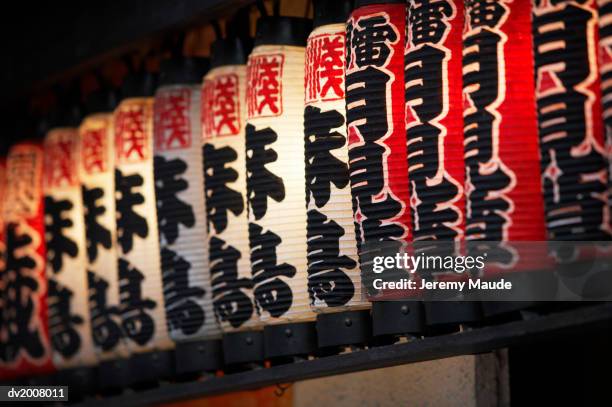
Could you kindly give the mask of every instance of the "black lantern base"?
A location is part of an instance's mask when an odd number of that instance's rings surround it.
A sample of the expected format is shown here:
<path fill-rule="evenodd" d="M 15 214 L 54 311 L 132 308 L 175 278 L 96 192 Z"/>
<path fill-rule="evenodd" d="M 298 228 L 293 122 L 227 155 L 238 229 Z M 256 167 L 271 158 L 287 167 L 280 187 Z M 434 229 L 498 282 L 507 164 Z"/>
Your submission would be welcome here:
<path fill-rule="evenodd" d="M 265 358 L 272 359 L 298 357 L 305 357 L 315 353 L 317 349 L 317 342 L 316 323 L 314 322 L 300 322 L 265 326 L 263 334 L 264 336 L 264 342 Z"/>
<path fill-rule="evenodd" d="M 193 341 L 177 343 L 174 353 L 175 357 L 175 372 L 178 377 L 185 376 L 198 375 L 205 372 L 214 372 L 222 368 L 223 364 L 222 345 L 220 339 L 213 339 L 211 340 Z"/>
<path fill-rule="evenodd" d="M 122 358 L 101 362 L 97 370 L 97 390 L 103 394 L 111 394 L 119 392 L 129 384 L 129 359 Z"/>
<path fill-rule="evenodd" d="M 158 386 L 160 380 L 167 380 L 174 376 L 174 351 L 153 351 L 151 352 L 142 353 L 132 355 L 129 360 L 129 368 L 130 386 L 138 389 Z"/>
<path fill-rule="evenodd" d="M 233 366 L 253 364 L 258 365 L 263 364 L 264 358 L 264 342 L 262 330 L 248 330 L 250 331 L 233 332 L 224 334 L 223 339 L 223 350 L 224 360 L 226 365 Z"/>
<path fill-rule="evenodd" d="M 318 339 L 318 344 L 319 348 L 337 347 L 355 345 L 364 345 L 369 342 L 372 334 L 372 323 L 370 315 L 370 310 L 360 310 L 358 311 L 347 311 L 326 313 L 322 313 L 317 315 L 316 327 Z"/>
<path fill-rule="evenodd" d="M 70 400 L 81 400 L 88 396 L 93 395 L 96 389 L 96 379 L 95 368 L 89 367 L 80 367 L 76 368 L 73 368 L 57 371 L 57 385 L 68 386 L 69 388 L 69 396 Z"/>
<path fill-rule="evenodd" d="M 420 334 L 424 329 L 424 318 L 421 301 L 378 301 L 372 303 L 372 312 L 373 336 L 396 336 Z"/>
<path fill-rule="evenodd" d="M 437 326 L 441 325 L 452 326 L 458 326 L 462 324 L 474 324 L 482 321 L 482 311 L 480 303 L 476 301 L 428 301 L 424 303 L 425 309 L 426 322 L 428 326 Z"/>

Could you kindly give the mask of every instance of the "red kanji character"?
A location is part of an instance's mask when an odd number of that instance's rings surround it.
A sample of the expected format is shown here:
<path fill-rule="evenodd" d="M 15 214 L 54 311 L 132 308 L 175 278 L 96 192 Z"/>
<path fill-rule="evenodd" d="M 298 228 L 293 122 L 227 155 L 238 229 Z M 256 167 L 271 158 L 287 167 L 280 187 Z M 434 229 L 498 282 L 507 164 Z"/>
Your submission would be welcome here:
<path fill-rule="evenodd" d="M 106 170 L 105 149 L 105 142 L 106 128 L 101 128 L 99 129 L 94 129 L 86 130 L 83 135 L 82 154 L 83 166 L 86 172 L 90 174 L 103 172 Z"/>
<path fill-rule="evenodd" d="M 118 112 L 116 130 L 117 157 L 121 160 L 126 161 L 133 161 L 137 162 L 145 159 L 147 155 L 147 140 L 145 132 L 145 114 L 143 106 L 130 105 Z"/>
<path fill-rule="evenodd" d="M 184 89 L 177 89 L 167 90 L 157 95 L 155 105 L 155 122 L 154 127 L 156 143 L 156 147 L 163 150 L 186 148 L 191 145 L 191 136 L 189 118 L 191 90 L 183 88 Z"/>
<path fill-rule="evenodd" d="M 238 98 L 237 79 L 236 75 L 225 75 L 217 78 L 214 91 L 214 107 L 215 131 L 216 135 L 221 135 L 225 126 L 229 134 L 233 135 L 238 134 L 239 130 L 238 113 Z"/>

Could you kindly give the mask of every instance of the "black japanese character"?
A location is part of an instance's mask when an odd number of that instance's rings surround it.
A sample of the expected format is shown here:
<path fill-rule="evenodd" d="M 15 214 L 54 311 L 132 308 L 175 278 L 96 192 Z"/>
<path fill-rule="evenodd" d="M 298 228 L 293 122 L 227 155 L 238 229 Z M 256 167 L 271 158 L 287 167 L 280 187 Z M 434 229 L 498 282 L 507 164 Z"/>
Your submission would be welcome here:
<path fill-rule="evenodd" d="M 440 0 L 414 0 L 409 3 L 408 14 L 408 22 L 410 26 L 411 41 L 415 46 L 427 43 L 440 43 L 448 29 L 447 19 L 451 17 L 453 13 L 453 7 L 448 1 Z"/>
<path fill-rule="evenodd" d="M 238 192 L 228 187 L 227 184 L 238 180 L 238 173 L 231 167 L 226 165 L 233 162 L 237 159 L 237 154 L 232 148 L 228 146 L 216 149 L 213 145 L 206 143 L 203 148 L 205 176 L 207 218 L 209 224 L 213 225 L 217 233 L 223 232 L 227 226 L 227 212 L 231 211 L 235 216 L 239 216 L 244 210 L 244 203 L 242 195 Z"/>
<path fill-rule="evenodd" d="M 148 225 L 146 219 L 134 211 L 134 206 L 139 205 L 145 202 L 144 196 L 136 189 L 142 187 L 144 181 L 141 175 L 135 174 L 124 176 L 121 171 L 116 169 L 115 172 L 116 197 L 117 223 L 117 236 L 123 252 L 128 253 L 132 250 L 134 234 L 144 239 L 148 236 Z"/>
<path fill-rule="evenodd" d="M 141 271 L 134 267 L 127 261 L 120 258 L 118 263 L 119 267 L 120 314 L 121 312 L 123 330 L 128 338 L 140 345 L 146 344 L 153 336 L 155 332 L 155 320 L 145 311 L 156 309 L 156 302 L 148 298 L 142 298 L 142 284 L 144 277 Z"/>
<path fill-rule="evenodd" d="M 154 156 L 155 182 L 155 188 L 157 204 L 158 220 L 160 235 L 164 237 L 167 243 L 171 244 L 175 242 L 179 234 L 179 223 L 190 229 L 195 225 L 195 218 L 192 206 L 179 199 L 177 194 L 187 190 L 189 187 L 188 181 L 180 176 L 186 172 L 187 165 L 183 160 L 178 159 L 167 160 L 161 156 Z"/>
<path fill-rule="evenodd" d="M 81 344 L 81 338 L 75 326 L 83 324 L 83 318 L 77 314 L 72 314 L 71 300 L 74 294 L 69 288 L 62 285 L 53 278 L 49 278 L 48 287 L 49 323 L 49 331 L 52 345 L 54 350 L 58 352 L 65 358 L 69 358 L 75 355 L 80 348 Z"/>
<path fill-rule="evenodd" d="M 390 55 L 390 44 L 395 43 L 398 39 L 398 34 L 393 26 L 390 24 L 387 16 L 374 16 L 360 19 L 355 26 L 352 26 L 350 45 L 354 52 L 356 65 L 360 67 L 369 66 L 375 66 L 380 67 L 385 66 Z"/>
<path fill-rule="evenodd" d="M 119 342 L 123 334 L 121 330 L 120 319 L 120 312 L 118 306 L 107 306 L 107 293 L 109 285 L 107 281 L 93 272 L 88 270 L 89 305 L 90 304 L 92 330 L 94 343 L 104 351 L 108 351 L 114 348 Z"/>
<path fill-rule="evenodd" d="M 78 247 L 76 243 L 64 234 L 64 229 L 73 227 L 73 221 L 65 216 L 65 212 L 69 211 L 73 208 L 73 204 L 68 200 L 56 200 L 48 195 L 45 199 L 45 222 L 47 253 L 47 257 L 49 262 L 52 266 L 53 271 L 57 273 L 62 269 L 63 263 L 63 255 L 65 254 L 74 259 L 78 254 Z"/>
<path fill-rule="evenodd" d="M 87 247 L 87 251 L 89 262 L 94 262 L 97 258 L 99 245 L 106 249 L 110 249 L 112 246 L 110 231 L 98 222 L 98 217 L 102 215 L 106 212 L 106 208 L 102 205 L 98 205 L 96 202 L 104 196 L 104 190 L 101 188 L 88 188 L 82 185 L 82 192 L 84 207 L 84 214 L 86 233 Z"/>

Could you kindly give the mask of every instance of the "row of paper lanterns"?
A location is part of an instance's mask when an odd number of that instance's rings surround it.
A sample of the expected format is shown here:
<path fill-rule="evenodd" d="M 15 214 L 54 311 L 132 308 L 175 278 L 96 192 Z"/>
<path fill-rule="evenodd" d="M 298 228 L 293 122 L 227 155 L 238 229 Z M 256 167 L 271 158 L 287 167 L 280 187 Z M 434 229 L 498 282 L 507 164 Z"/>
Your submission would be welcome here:
<path fill-rule="evenodd" d="M 2 198 L 7 252 L 1 281 L 0 360 L 4 377 L 83 367 L 124 358 L 145 356 L 195 344 L 212 347 L 224 335 L 226 359 L 239 363 L 312 352 L 309 335 L 316 335 L 314 322 L 319 315 L 319 345 L 347 345 L 352 339 L 333 341 L 335 325 L 340 336 L 369 326 L 370 304 L 362 295 L 358 248 L 370 243 L 430 240 L 610 240 L 609 168 L 610 2 L 465 1 L 359 1 L 351 12 L 348 2 L 315 1 L 315 29 L 307 19 L 272 16 L 260 18 L 255 45 L 245 65 L 238 40 L 220 40 L 213 51 L 213 66 L 201 82 L 202 67 L 197 60 L 166 60 L 155 96 L 146 93 L 145 76 L 130 79 L 135 89 L 111 112 L 88 114 L 78 126 L 57 126 L 48 132 L 43 143 L 22 141 L 11 147 L 4 168 L 6 183 Z M 380 333 L 407 333 L 387 327 L 396 314 L 385 314 L 385 307 L 406 315 L 406 303 L 374 303 L 374 328 Z"/>

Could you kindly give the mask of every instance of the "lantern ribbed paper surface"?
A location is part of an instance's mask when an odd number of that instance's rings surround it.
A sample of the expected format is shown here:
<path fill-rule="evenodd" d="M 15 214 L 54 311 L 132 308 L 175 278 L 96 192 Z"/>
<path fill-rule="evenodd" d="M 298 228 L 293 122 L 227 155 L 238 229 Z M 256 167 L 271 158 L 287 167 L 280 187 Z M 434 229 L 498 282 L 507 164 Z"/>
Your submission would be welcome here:
<path fill-rule="evenodd" d="M 87 251 L 87 271 L 91 324 L 94 345 L 101 361 L 127 355 L 119 308 L 119 280 L 116 238 L 115 183 L 115 155 L 112 113 L 99 113 L 87 116 L 79 128 L 79 172 L 84 210 Z"/>
<path fill-rule="evenodd" d="M 411 188 L 411 208 L 414 240 L 440 240 L 459 241 L 463 239 L 465 226 L 464 217 L 465 198 L 463 192 L 465 173 L 463 149 L 462 84 L 462 54 L 463 2 L 455 0 L 429 2 L 410 0 L 408 8 L 408 15 L 405 63 L 406 130 L 408 151 L 409 177 Z"/>
<path fill-rule="evenodd" d="M 247 83 L 246 167 L 247 171 L 247 193 L 249 209 L 249 234 L 254 294 L 261 320 L 268 323 L 276 323 L 313 320 L 315 315 L 310 311 L 307 284 L 305 185 L 303 127 L 305 47 L 273 45 L 259 45 L 254 48 L 248 60 Z"/>
<path fill-rule="evenodd" d="M 259 324 L 254 304 L 249 253 L 248 220 L 246 201 L 245 122 L 246 65 L 227 65 L 212 69 L 205 77 L 202 89 L 202 132 L 205 167 L 206 203 L 208 219 L 210 268 L 212 281 L 215 315 L 224 332 L 228 332 L 251 328 Z"/>
<path fill-rule="evenodd" d="M 200 98 L 200 85 L 169 85 L 158 88 L 155 96 L 154 119 L 155 155 L 154 160 L 157 209 L 160 238 L 162 273 L 166 312 L 171 338 L 178 341 L 194 338 L 203 339 L 219 337 L 220 331 L 213 314 L 212 293 L 208 262 L 203 166 L 201 143 Z"/>
<path fill-rule="evenodd" d="M 608 194 L 609 207 L 612 207 L 612 0 L 597 0 L 599 11 L 599 40 L 598 57 L 601 80 L 602 95 L 603 115 L 605 127 L 605 139 L 606 155 L 609 167 Z"/>
<path fill-rule="evenodd" d="M 135 97 L 122 100 L 114 114 L 115 150 L 115 187 L 117 226 L 117 244 L 119 256 L 119 284 L 120 310 L 124 332 L 126 336 L 129 350 L 136 353 L 154 350 L 164 350 L 172 347 L 167 328 L 163 293 L 153 167 L 153 107 L 154 99 L 149 97 Z"/>
<path fill-rule="evenodd" d="M 361 254 L 364 244 L 398 241 L 397 252 L 401 252 L 403 243 L 410 240 L 409 189 L 405 123 L 404 80 L 404 53 L 406 5 L 401 3 L 367 5 L 356 8 L 348 21 L 347 36 L 346 102 L 349 145 L 349 166 L 355 223 L 357 227 L 357 239 Z"/>
<path fill-rule="evenodd" d="M 58 127 L 47 132 L 44 143 L 44 153 L 45 157 L 43 182 L 45 199 L 45 226 L 47 261 L 49 328 L 54 365 L 59 369 L 93 364 L 97 360 L 93 346 L 87 285 L 87 261 L 83 204 L 78 169 L 78 129 L 70 127 Z"/>
<path fill-rule="evenodd" d="M 608 199 L 608 165 L 604 152 L 604 138 L 599 71 L 597 65 L 598 32 L 597 23 L 597 8 L 595 0 L 583 1 L 533 2 L 533 34 L 536 87 L 536 94 L 541 156 L 541 165 L 548 237 L 552 240 L 609 240 L 611 236 Z"/>
<path fill-rule="evenodd" d="M 463 65 L 464 139 L 466 174 L 465 190 L 466 196 L 466 239 L 473 241 L 502 242 L 526 240 L 540 241 L 545 239 L 545 232 L 539 170 L 539 160 L 535 112 L 534 87 L 532 73 L 532 55 L 529 4 L 528 0 L 504 1 L 475 0 L 466 2 L 463 42 Z M 495 259 L 496 268 L 523 267 L 519 253 L 501 243 L 476 246 L 472 255 L 488 254 L 490 260 Z M 540 259 L 545 259 L 545 252 Z"/>
<path fill-rule="evenodd" d="M 50 372 L 54 369 L 51 359 L 50 343 L 48 326 L 47 285 L 45 262 L 44 200 L 42 186 L 43 163 L 44 159 L 41 144 L 34 142 L 21 142 L 11 147 L 7 159 L 7 180 L 6 203 L 4 207 L 4 216 L 6 223 L 6 235 L 7 255 L 3 281 L 5 302 L 2 308 L 2 321 L 1 338 L 3 350 L 0 360 L 0 377 L 4 378 Z"/>
<path fill-rule="evenodd" d="M 362 288 L 351 202 L 348 166 L 348 150 L 346 132 L 345 81 L 346 24 L 328 24 L 315 28 L 309 36 L 306 51 L 306 94 L 304 116 L 304 131 L 306 171 L 306 197 L 308 230 L 308 285 L 312 308 L 316 311 L 328 312 L 345 308 L 356 309 L 368 308 L 369 302 L 362 300 Z"/>

